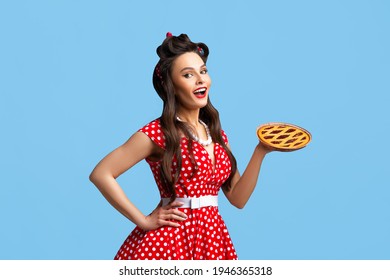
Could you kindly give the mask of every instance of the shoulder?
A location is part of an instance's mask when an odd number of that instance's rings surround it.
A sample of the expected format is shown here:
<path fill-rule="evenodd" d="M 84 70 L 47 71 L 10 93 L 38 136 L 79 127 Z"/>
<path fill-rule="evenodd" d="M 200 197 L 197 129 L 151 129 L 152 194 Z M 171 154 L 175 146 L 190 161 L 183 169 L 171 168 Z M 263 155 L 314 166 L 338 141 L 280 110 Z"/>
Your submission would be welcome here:
<path fill-rule="evenodd" d="M 222 128 L 221 130 L 221 135 L 223 140 L 226 145 L 228 144 L 228 138 L 224 130 Z"/>
<path fill-rule="evenodd" d="M 160 131 L 161 131 L 161 127 L 160 120 L 159 118 L 150 122 L 138 130 L 145 133 L 146 134 L 155 134 Z"/>
<path fill-rule="evenodd" d="M 164 149 L 165 149 L 165 136 L 164 136 L 162 128 L 161 127 L 160 120 L 159 118 L 150 122 L 138 130 L 138 131 L 143 133 L 149 137 L 152 141 L 160 147 Z"/>

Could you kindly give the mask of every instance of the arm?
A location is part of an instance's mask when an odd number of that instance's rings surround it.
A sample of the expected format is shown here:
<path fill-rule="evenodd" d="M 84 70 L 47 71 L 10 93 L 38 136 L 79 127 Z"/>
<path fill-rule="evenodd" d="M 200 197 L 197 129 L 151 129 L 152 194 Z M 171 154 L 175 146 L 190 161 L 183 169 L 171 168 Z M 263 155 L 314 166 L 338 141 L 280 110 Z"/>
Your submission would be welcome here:
<path fill-rule="evenodd" d="M 257 183 L 258 178 L 263 160 L 265 157 L 271 150 L 267 148 L 259 142 L 255 149 L 249 162 L 242 176 L 239 175 L 238 169 L 232 178 L 230 191 L 223 189 L 225 195 L 231 204 L 241 209 L 243 208 L 249 199 Z"/>
<path fill-rule="evenodd" d="M 163 207 L 159 206 L 155 209 L 151 215 L 145 216 L 128 198 L 116 180 L 120 175 L 140 161 L 148 157 L 153 157 L 161 153 L 160 148 L 150 140 L 148 136 L 141 132 L 137 132 L 125 143 L 116 149 L 101 160 L 91 173 L 89 178 L 95 185 L 111 205 L 131 221 L 143 229 L 148 230 L 157 228 L 165 225 L 174 226 L 178 226 L 178 224 L 167 220 L 172 219 L 183 221 L 186 217 L 184 213 L 174 208 L 181 205 L 174 203 Z"/>

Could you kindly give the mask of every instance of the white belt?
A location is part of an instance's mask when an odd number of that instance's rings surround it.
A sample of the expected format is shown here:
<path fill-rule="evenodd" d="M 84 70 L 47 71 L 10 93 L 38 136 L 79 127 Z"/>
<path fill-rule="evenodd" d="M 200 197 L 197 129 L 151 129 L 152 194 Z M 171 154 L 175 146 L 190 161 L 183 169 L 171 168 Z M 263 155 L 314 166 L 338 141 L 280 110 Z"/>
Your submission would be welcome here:
<path fill-rule="evenodd" d="M 178 207 L 180 208 L 188 208 L 195 209 L 208 206 L 218 206 L 218 196 L 214 196 L 208 195 L 210 196 L 193 197 L 181 198 L 177 198 L 176 197 L 175 202 L 180 202 L 185 203 L 181 206 Z M 170 198 L 162 198 L 162 206 L 167 206 L 170 202 Z"/>

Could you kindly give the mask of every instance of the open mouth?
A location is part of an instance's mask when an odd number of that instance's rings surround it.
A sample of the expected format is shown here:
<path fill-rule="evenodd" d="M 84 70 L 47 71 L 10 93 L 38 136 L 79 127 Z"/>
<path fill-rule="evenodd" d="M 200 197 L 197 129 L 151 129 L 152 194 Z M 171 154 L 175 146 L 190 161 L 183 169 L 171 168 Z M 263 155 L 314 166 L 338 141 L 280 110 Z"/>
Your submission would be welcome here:
<path fill-rule="evenodd" d="M 206 87 L 201 87 L 203 88 L 200 88 L 194 91 L 195 96 L 199 98 L 201 98 L 205 97 L 207 89 Z"/>

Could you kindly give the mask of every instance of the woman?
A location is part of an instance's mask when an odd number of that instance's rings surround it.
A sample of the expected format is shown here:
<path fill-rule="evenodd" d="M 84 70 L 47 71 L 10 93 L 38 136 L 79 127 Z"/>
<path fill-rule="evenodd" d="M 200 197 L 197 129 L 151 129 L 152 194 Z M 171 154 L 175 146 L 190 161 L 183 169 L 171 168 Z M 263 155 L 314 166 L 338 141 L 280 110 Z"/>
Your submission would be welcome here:
<path fill-rule="evenodd" d="M 116 259 L 237 259 L 237 255 L 225 225 L 218 211 L 217 195 L 221 187 L 229 202 L 239 208 L 243 208 L 254 190 L 263 158 L 270 151 L 260 143 L 256 146 L 252 157 L 242 177 L 237 170 L 235 158 L 231 152 L 226 135 L 221 128 L 218 112 L 212 105 L 209 98 L 211 80 L 208 74 L 206 65 L 209 49 L 204 43 L 194 43 L 184 34 L 177 36 L 168 33 L 167 37 L 157 49 L 160 59 L 153 74 L 153 82 L 155 89 L 163 101 L 163 111 L 161 117 L 148 124 L 132 135 L 128 141 L 105 157 L 95 168 L 89 178 L 113 206 L 137 226 L 130 234 L 117 253 Z M 149 215 L 145 215 L 130 202 L 115 179 L 144 158 L 151 168 L 161 195 L 161 201 L 157 208 Z"/>

